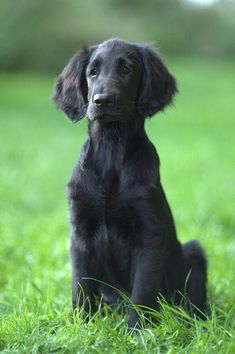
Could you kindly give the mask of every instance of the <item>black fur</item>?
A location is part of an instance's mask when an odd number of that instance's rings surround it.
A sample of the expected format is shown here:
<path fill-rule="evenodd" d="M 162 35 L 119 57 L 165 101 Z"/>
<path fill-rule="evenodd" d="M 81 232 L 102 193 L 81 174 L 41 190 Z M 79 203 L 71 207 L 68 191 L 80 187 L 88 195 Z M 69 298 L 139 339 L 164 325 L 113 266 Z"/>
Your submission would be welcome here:
<path fill-rule="evenodd" d="M 76 54 L 70 61 L 58 79 L 55 88 L 54 98 L 59 107 L 73 120 L 78 120 L 87 114 L 89 121 L 89 136 L 84 146 L 68 186 L 72 230 L 71 245 L 71 252 L 73 275 L 73 288 L 72 295 L 74 308 L 83 304 L 85 295 L 85 310 L 96 311 L 96 297 L 102 294 L 108 302 L 115 301 L 118 297 L 116 292 L 98 282 L 85 278 L 93 278 L 109 284 L 130 295 L 132 302 L 157 309 L 157 296 L 162 293 L 168 300 L 173 296 L 178 304 L 181 294 L 186 289 L 189 299 L 198 309 L 193 312 L 199 313 L 205 310 L 206 298 L 206 259 L 203 251 L 197 242 L 193 241 L 182 246 L 177 239 L 173 218 L 160 181 L 159 168 L 159 159 L 155 148 L 148 138 L 144 129 L 144 119 L 165 108 L 171 102 L 177 90 L 175 79 L 169 72 L 156 52 L 151 47 L 126 43 L 115 38 L 99 45 L 88 48 Z M 134 327 L 138 321 L 137 313 L 131 308 L 129 319 L 129 327 Z"/>

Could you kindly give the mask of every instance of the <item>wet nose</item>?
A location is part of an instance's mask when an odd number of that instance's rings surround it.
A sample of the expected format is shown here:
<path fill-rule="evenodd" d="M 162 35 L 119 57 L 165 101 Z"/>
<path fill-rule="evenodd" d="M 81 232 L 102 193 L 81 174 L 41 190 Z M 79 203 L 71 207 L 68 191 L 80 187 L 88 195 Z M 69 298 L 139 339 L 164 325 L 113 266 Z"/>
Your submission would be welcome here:
<path fill-rule="evenodd" d="M 114 95 L 100 94 L 95 94 L 94 97 L 93 101 L 97 108 L 112 106 L 114 103 L 115 97 Z"/>

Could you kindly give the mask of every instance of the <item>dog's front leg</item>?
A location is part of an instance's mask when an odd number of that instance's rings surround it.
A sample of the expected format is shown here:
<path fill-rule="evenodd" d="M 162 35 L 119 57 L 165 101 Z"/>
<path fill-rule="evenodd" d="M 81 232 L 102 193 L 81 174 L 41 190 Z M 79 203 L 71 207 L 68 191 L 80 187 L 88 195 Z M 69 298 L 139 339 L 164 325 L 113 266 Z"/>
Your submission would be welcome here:
<path fill-rule="evenodd" d="M 162 289 L 163 278 L 164 260 L 164 250 L 160 247 L 152 244 L 152 247 L 148 247 L 140 250 L 134 262 L 134 281 L 132 290 L 131 295 L 131 301 L 133 304 L 145 306 L 152 309 L 157 309 L 157 296 L 161 293 Z M 129 328 L 134 328 L 138 326 L 138 321 L 139 321 L 137 312 L 134 308 L 130 308 L 130 314 L 128 324 Z"/>
<path fill-rule="evenodd" d="M 76 235 L 72 235 L 71 244 L 71 250 L 72 272 L 72 299 L 73 309 L 80 308 L 84 305 L 84 310 L 86 314 L 91 314 L 95 312 L 97 307 L 96 304 L 96 297 L 100 293 L 98 287 L 99 283 L 93 279 L 98 279 L 101 277 L 98 273 L 98 267 L 93 257 L 88 249 L 82 249 L 80 243 L 82 242 L 78 242 Z"/>
<path fill-rule="evenodd" d="M 73 308 L 81 308 L 84 304 L 84 309 L 86 313 L 93 313 L 96 309 L 96 298 L 99 294 L 99 283 L 97 280 L 101 280 L 101 265 L 96 256 L 96 245 L 95 243 L 97 239 L 102 239 L 103 228 L 100 224 L 102 219 L 100 212 L 97 208 L 95 208 L 88 196 L 81 192 L 78 184 L 74 186 L 71 182 L 68 189 L 69 193 L 70 217 L 72 230 L 71 239 L 71 246 L 70 250 L 72 267 L 72 298 Z"/>

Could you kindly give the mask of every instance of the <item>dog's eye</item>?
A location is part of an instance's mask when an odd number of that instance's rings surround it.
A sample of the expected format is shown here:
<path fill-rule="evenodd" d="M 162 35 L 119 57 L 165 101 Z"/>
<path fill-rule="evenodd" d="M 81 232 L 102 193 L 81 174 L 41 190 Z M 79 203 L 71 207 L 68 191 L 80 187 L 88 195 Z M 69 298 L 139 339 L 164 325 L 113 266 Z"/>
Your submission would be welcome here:
<path fill-rule="evenodd" d="M 98 75 L 98 70 L 95 68 L 93 68 L 90 72 L 90 76 L 95 77 Z"/>
<path fill-rule="evenodd" d="M 122 73 L 126 75 L 130 73 L 131 70 L 130 69 L 127 65 L 124 65 L 122 68 Z"/>

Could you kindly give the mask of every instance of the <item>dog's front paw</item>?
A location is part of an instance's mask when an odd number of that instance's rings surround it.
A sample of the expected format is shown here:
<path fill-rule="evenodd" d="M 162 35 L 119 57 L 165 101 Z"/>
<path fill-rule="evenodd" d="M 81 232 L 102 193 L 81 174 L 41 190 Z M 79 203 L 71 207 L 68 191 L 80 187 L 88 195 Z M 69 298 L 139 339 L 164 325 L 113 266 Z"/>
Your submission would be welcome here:
<path fill-rule="evenodd" d="M 139 329 L 140 329 L 140 324 L 139 317 L 137 313 L 134 309 L 131 309 L 130 312 L 128 323 L 128 329 L 132 330 Z"/>

